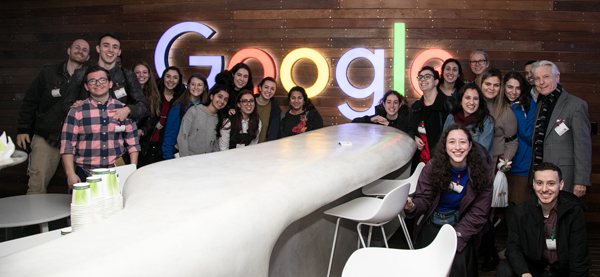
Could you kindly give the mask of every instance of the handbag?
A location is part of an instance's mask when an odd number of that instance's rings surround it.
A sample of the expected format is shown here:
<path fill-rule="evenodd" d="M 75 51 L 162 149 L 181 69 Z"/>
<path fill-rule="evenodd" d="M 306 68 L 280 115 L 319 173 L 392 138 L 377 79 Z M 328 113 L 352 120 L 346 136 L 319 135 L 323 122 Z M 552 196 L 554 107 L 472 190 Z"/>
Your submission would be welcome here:
<path fill-rule="evenodd" d="M 498 170 L 494 179 L 492 200 L 491 207 L 496 208 L 503 208 L 508 206 L 508 186 L 507 179 L 505 173 L 500 170 Z M 501 160 L 498 164 L 499 169 L 506 164 Z"/>
<path fill-rule="evenodd" d="M 446 224 L 448 224 L 452 226 L 456 226 L 458 224 L 459 218 L 459 210 L 457 209 L 458 210 L 453 210 L 446 213 L 443 213 L 438 211 L 434 211 L 431 217 L 431 222 L 435 225 L 440 227 Z"/>

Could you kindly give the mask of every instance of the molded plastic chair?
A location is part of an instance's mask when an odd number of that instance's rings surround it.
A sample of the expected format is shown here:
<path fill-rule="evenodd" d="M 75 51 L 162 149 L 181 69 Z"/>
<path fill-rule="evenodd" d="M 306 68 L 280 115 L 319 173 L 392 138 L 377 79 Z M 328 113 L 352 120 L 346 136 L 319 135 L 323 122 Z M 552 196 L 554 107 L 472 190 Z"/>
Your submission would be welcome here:
<path fill-rule="evenodd" d="M 398 186 L 405 183 L 410 183 L 409 195 L 414 193 L 416 189 L 418 179 L 423 168 L 425 165 L 425 163 L 420 162 L 417 167 L 413 174 L 407 179 L 401 180 L 388 180 L 380 179 L 373 182 L 367 185 L 362 188 L 362 194 L 369 196 L 380 196 L 382 197 Z"/>
<path fill-rule="evenodd" d="M 417 167 L 413 174 L 408 179 L 400 180 L 388 180 L 380 179 L 373 182 L 367 185 L 362 188 L 362 194 L 369 196 L 382 197 L 388 194 L 392 190 L 397 187 L 405 183 L 410 183 L 409 195 L 413 194 L 416 190 L 417 182 L 421 172 L 426 163 L 420 162 Z M 414 249 L 410 236 L 408 229 L 404 220 L 405 216 L 403 210 L 398 216 L 401 226 L 410 249 Z"/>
<path fill-rule="evenodd" d="M 136 171 L 137 167 L 135 164 L 129 164 L 127 165 L 126 165 L 115 167 L 117 173 L 119 177 L 118 176 L 119 182 L 119 190 L 122 195 L 123 191 L 124 185 L 127 179 L 132 173 Z"/>
<path fill-rule="evenodd" d="M 456 252 L 457 244 L 457 238 L 456 233 L 453 227 L 449 225 L 443 225 L 434 241 L 428 246 L 424 248 L 416 250 L 393 249 L 379 248 L 365 248 L 357 250 L 351 255 L 344 268 L 342 273 L 342 277 L 369 276 L 426 276 L 430 277 L 443 276 L 448 276 Z"/>
<path fill-rule="evenodd" d="M 358 235 L 363 247 L 367 247 L 361 234 L 361 225 L 376 226 L 380 226 L 386 247 L 388 248 L 387 239 L 383 225 L 394 219 L 403 209 L 407 200 L 410 183 L 405 183 L 404 185 L 398 186 L 389 193 L 382 199 L 370 197 L 362 197 L 354 199 L 348 202 L 328 210 L 323 213 L 338 217 L 334 237 L 327 276 L 329 276 L 333 259 L 340 219 L 343 218 L 359 222 L 357 226 Z M 371 234 L 370 229 L 368 241 L 370 246 Z"/>

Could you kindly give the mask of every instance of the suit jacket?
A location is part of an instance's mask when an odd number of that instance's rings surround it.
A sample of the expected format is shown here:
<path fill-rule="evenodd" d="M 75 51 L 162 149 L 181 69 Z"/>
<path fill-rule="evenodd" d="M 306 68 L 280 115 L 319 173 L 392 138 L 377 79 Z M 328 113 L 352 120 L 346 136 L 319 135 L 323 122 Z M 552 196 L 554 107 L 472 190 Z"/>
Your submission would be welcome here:
<path fill-rule="evenodd" d="M 563 88 L 552 113 L 550 116 L 549 125 L 546 131 L 543 150 L 543 161 L 552 163 L 560 167 L 564 183 L 564 190 L 572 193 L 575 184 L 591 186 L 591 127 L 589 119 L 587 103 L 578 97 L 568 94 Z M 556 133 L 555 128 L 557 127 L 556 123 L 558 119 L 563 120 L 569 130 L 561 136 Z M 532 153 L 532 157 L 529 171 L 528 186 L 532 186 L 533 178 L 533 163 L 535 153 Z M 540 110 L 542 105 L 538 103 L 536 111 L 536 126 L 538 119 Z M 535 143 L 532 136 L 532 146 Z"/>

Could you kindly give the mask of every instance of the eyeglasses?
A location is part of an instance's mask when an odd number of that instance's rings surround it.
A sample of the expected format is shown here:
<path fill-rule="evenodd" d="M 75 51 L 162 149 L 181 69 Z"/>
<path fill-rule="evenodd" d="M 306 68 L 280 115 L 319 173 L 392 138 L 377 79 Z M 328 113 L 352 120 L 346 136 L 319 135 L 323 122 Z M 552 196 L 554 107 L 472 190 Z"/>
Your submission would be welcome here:
<path fill-rule="evenodd" d="M 476 61 L 470 61 L 470 64 L 473 65 L 483 65 L 488 61 L 486 60 L 478 60 Z"/>
<path fill-rule="evenodd" d="M 107 78 L 100 78 L 98 79 L 92 79 L 87 81 L 88 84 L 91 85 L 102 84 L 106 84 L 108 80 Z"/>
<path fill-rule="evenodd" d="M 240 100 L 240 103 L 247 105 L 252 105 L 254 104 L 254 100 Z"/>
<path fill-rule="evenodd" d="M 417 76 L 417 80 L 419 81 L 428 80 L 432 78 L 434 76 L 430 74 L 425 74 L 427 75 L 421 75 Z"/>

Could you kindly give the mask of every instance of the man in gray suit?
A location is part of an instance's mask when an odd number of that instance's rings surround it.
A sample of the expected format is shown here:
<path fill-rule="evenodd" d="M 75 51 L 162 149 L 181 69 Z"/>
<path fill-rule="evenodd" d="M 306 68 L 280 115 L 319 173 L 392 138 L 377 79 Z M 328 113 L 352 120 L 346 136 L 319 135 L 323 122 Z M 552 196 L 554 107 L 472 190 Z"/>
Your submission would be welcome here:
<path fill-rule="evenodd" d="M 532 168 L 542 162 L 549 162 L 558 165 L 563 172 L 564 190 L 575 194 L 580 197 L 585 195 L 586 187 L 591 185 L 591 128 L 589 120 L 587 103 L 579 98 L 567 93 L 560 84 L 560 73 L 556 65 L 549 61 L 543 60 L 532 64 L 532 71 L 536 88 L 539 94 L 534 131 L 532 138 L 532 157 L 528 184 L 532 186 Z"/>

